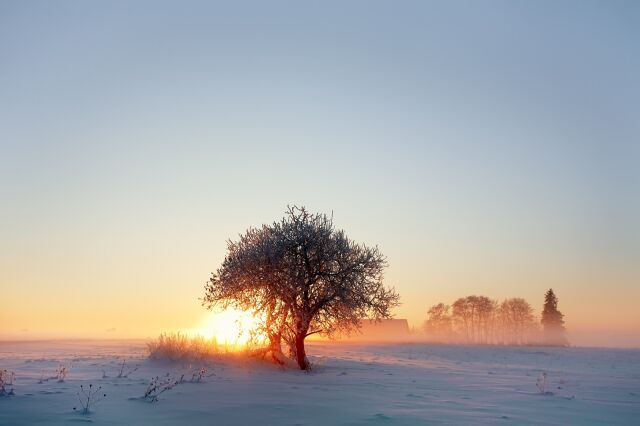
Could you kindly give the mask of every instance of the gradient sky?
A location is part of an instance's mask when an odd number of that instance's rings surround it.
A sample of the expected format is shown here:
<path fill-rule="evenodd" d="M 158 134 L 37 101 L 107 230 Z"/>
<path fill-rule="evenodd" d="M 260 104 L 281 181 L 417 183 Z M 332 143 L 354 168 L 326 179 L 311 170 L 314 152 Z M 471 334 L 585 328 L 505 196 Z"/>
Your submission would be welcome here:
<path fill-rule="evenodd" d="M 400 292 L 404 303 L 395 313 L 418 327 L 431 304 L 475 293 L 497 298 L 524 296 L 539 313 L 545 290 L 553 286 L 570 329 L 640 334 L 640 38 L 640 3 L 632 1 L 338 2 L 168 2 L 2 1 L 0 8 L 0 337 L 84 336 L 149 337 L 159 332 L 199 326 L 206 315 L 198 300 L 208 276 L 223 260 L 227 240 L 249 227 L 281 218 L 288 203 L 334 214 L 335 223 L 357 241 L 379 246 L 390 260 L 386 281 Z"/>

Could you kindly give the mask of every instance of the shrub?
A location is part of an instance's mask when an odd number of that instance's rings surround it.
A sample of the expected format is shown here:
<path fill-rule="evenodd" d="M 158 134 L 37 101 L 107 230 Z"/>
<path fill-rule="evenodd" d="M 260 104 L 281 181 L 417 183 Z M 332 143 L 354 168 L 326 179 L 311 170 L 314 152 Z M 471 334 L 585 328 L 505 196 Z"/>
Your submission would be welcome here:
<path fill-rule="evenodd" d="M 9 371 L 5 369 L 0 370 L 0 396 L 13 396 L 14 394 L 13 383 L 15 378 L 15 374 L 13 371 Z"/>
<path fill-rule="evenodd" d="M 68 368 L 62 364 L 61 364 L 57 367 L 55 376 L 51 377 L 51 379 L 57 379 L 58 382 L 64 382 L 64 380 L 68 374 Z"/>
<path fill-rule="evenodd" d="M 538 378 L 537 377 L 536 385 L 538 389 L 540 394 L 547 395 L 553 395 L 553 392 L 551 392 L 547 390 L 548 386 L 548 377 L 546 372 L 542 372 Z"/>
<path fill-rule="evenodd" d="M 81 413 L 84 414 L 89 414 L 92 406 L 101 400 L 106 397 L 106 393 L 102 393 L 101 386 L 94 388 L 90 383 L 88 388 L 84 388 L 84 386 L 80 384 L 80 390 L 77 394 L 79 400 L 82 408 Z M 77 410 L 77 407 L 73 407 L 73 410 Z"/>
<path fill-rule="evenodd" d="M 207 339 L 201 336 L 190 337 L 180 333 L 164 333 L 159 336 L 157 340 L 152 341 L 147 344 L 150 358 L 155 359 L 177 361 L 193 361 L 210 359 L 220 354 L 219 348 L 215 338 Z"/>
<path fill-rule="evenodd" d="M 207 368 L 206 370 L 205 366 L 194 372 L 192 374 L 191 382 L 202 382 L 207 372 Z"/>
<path fill-rule="evenodd" d="M 45 377 L 45 370 L 43 370 L 40 378 L 37 384 L 42 384 L 51 380 L 55 380 L 60 383 L 64 382 L 64 380 L 68 374 L 69 370 L 68 367 L 64 366 L 63 364 L 59 364 L 55 370 L 54 375 Z"/>
<path fill-rule="evenodd" d="M 126 359 L 123 359 L 121 364 L 120 365 L 119 375 L 118 373 L 117 377 L 120 378 L 128 378 L 131 374 L 137 370 L 138 370 L 139 366 L 137 365 L 132 368 L 131 367 L 127 367 L 126 363 Z M 104 376 L 104 371 L 103 374 Z"/>
<path fill-rule="evenodd" d="M 184 374 L 178 381 L 168 373 L 165 377 L 161 378 L 157 376 L 151 379 L 149 384 L 142 398 L 152 403 L 158 401 L 158 397 L 163 393 L 173 388 L 178 384 L 183 382 Z"/>

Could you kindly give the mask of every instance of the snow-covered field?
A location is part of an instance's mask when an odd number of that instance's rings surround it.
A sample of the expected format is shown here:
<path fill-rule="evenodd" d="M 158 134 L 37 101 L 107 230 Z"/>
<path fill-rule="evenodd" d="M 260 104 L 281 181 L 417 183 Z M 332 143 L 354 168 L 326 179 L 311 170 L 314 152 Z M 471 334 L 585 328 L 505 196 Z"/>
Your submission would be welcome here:
<path fill-rule="evenodd" d="M 342 424 L 355 425 L 375 424 L 404 425 L 427 424 L 547 424 L 568 425 L 591 424 L 640 424 L 640 350 L 618 349 L 524 347 L 480 347 L 415 344 L 376 345 L 325 343 L 309 344 L 309 352 L 316 368 L 309 374 L 292 369 L 282 369 L 257 361 L 242 359 L 223 359 L 210 363 L 200 382 L 189 382 L 201 365 L 153 361 L 146 358 L 144 342 L 75 341 L 61 342 L 0 343 L 0 368 L 15 371 L 14 396 L 0 397 L 0 425 L 93 423 L 104 425 L 196 425 L 255 424 L 268 425 Z M 142 398 L 152 376 L 166 377 L 167 373 L 176 379 L 185 374 L 184 382 L 161 394 L 155 403 Z M 90 384 L 101 387 L 107 396 L 92 407 L 89 415 L 83 415 L 72 407 L 82 408 L 75 393 Z M 117 378 L 123 356 L 131 367 L 140 366 L 127 378 Z M 69 368 L 65 381 L 49 379 L 61 363 Z M 535 385 L 543 371 L 547 374 L 548 384 L 543 395 Z"/>

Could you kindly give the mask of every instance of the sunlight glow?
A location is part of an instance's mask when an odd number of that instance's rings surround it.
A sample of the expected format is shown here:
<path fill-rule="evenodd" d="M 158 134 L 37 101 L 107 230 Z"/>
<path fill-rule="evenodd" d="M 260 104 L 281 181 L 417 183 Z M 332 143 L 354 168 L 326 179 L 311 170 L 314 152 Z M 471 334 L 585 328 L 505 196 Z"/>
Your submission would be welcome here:
<path fill-rule="evenodd" d="M 233 309 L 226 309 L 228 310 L 211 313 L 204 321 L 202 326 L 193 330 L 190 334 L 199 335 L 210 339 L 214 337 L 218 345 L 221 345 L 230 350 L 240 350 L 246 348 L 251 342 L 252 337 L 257 344 L 267 339 L 260 335 L 256 330 L 260 320 L 250 312 Z"/>

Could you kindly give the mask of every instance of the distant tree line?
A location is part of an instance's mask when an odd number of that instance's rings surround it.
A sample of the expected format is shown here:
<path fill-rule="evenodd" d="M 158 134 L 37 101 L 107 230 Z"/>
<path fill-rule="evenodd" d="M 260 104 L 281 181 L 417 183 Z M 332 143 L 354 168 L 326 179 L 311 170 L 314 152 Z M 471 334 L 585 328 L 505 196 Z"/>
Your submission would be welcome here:
<path fill-rule="evenodd" d="M 450 305 L 440 303 L 433 306 L 428 310 L 427 317 L 423 327 L 425 332 L 431 340 L 445 342 L 454 342 L 476 344 L 494 344 L 515 345 L 536 344 L 567 345 L 565 334 L 563 315 L 557 308 L 557 298 L 551 288 L 545 295 L 545 305 L 540 320 L 537 319 L 530 304 L 522 298 L 514 298 L 506 299 L 501 302 L 482 296 L 473 295 L 457 299 Z"/>

